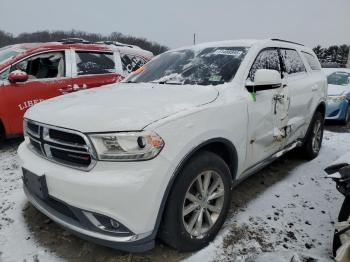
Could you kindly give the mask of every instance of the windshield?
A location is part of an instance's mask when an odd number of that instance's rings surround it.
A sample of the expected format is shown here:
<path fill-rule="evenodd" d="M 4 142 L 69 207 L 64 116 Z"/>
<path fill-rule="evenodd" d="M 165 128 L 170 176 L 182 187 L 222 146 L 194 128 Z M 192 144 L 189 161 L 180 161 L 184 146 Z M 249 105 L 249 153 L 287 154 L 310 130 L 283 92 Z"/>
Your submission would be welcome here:
<path fill-rule="evenodd" d="M 8 46 L 6 47 L 0 48 L 0 63 L 2 63 L 16 55 L 24 51 L 24 50 L 18 47 L 12 46 Z"/>
<path fill-rule="evenodd" d="M 350 80 L 350 73 L 337 71 L 331 74 L 327 77 L 327 80 L 328 84 L 339 85 L 348 85 Z"/>
<path fill-rule="evenodd" d="M 243 59 L 247 52 L 248 48 L 244 47 L 211 47 L 199 50 L 193 49 L 186 49 L 175 51 L 170 51 L 159 56 L 141 68 L 137 70 L 126 79 L 125 82 L 148 82 L 164 84 L 183 84 L 214 85 L 222 84 L 231 80 L 235 75 Z"/>

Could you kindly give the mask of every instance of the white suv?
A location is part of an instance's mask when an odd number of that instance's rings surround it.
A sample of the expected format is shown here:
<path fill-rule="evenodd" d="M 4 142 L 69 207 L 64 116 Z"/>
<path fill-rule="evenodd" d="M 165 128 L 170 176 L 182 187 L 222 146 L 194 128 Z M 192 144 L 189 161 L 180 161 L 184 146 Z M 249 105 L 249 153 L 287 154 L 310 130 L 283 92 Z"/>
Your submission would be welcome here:
<path fill-rule="evenodd" d="M 135 72 L 122 83 L 63 96 L 42 102 L 28 111 L 25 116 L 25 142 L 21 144 L 18 151 L 23 167 L 24 190 L 31 203 L 53 220 L 84 238 L 90 239 L 104 245 L 127 251 L 142 251 L 152 248 L 157 236 L 167 244 L 181 251 L 195 250 L 201 248 L 214 238 L 225 220 L 230 204 L 232 187 L 251 174 L 255 173 L 287 151 L 299 147 L 310 160 L 318 155 L 322 141 L 327 85 L 326 79 L 312 50 L 302 45 L 277 39 L 254 41 L 230 41 L 202 44 L 188 48 L 179 49 L 162 54 Z"/>

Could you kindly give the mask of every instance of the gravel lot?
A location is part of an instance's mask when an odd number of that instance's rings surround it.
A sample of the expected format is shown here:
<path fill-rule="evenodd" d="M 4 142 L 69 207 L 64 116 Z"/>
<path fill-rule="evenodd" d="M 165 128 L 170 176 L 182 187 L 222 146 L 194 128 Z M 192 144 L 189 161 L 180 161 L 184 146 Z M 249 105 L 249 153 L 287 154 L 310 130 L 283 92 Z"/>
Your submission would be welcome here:
<path fill-rule="evenodd" d="M 231 211 L 224 227 L 216 240 L 206 248 L 194 254 L 184 253 L 179 253 L 158 243 L 155 249 L 143 254 L 133 254 L 123 253 L 87 242 L 72 235 L 40 213 L 28 203 L 22 191 L 21 174 L 16 153 L 20 140 L 10 140 L 0 145 L 0 261 L 135 261 L 176 261 L 184 259 L 191 261 L 250 261 L 248 258 L 267 252 L 278 252 L 282 256 L 300 252 L 328 259 L 331 253 L 331 247 L 334 224 L 343 198 L 337 191 L 333 182 L 324 179 L 323 168 L 335 160 L 349 149 L 350 141 L 349 127 L 340 127 L 334 124 L 327 127 L 323 146 L 320 156 L 311 162 L 304 161 L 293 151 L 236 187 L 233 195 Z"/>

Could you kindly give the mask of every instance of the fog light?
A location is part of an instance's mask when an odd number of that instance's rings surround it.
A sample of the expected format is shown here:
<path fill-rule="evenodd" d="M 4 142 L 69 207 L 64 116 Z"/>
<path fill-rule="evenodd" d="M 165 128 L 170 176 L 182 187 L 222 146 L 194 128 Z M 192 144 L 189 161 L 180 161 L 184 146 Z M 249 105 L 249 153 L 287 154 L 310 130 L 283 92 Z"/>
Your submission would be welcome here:
<path fill-rule="evenodd" d="M 120 226 L 120 224 L 116 221 L 112 219 L 110 219 L 110 223 L 113 228 L 118 229 Z"/>
<path fill-rule="evenodd" d="M 134 235 L 134 233 L 132 232 L 127 228 L 123 225 L 117 221 L 111 218 L 104 215 L 99 214 L 86 211 L 82 211 L 88 219 L 92 224 L 94 226 L 100 230 L 112 233 L 119 234 L 125 236 Z"/>

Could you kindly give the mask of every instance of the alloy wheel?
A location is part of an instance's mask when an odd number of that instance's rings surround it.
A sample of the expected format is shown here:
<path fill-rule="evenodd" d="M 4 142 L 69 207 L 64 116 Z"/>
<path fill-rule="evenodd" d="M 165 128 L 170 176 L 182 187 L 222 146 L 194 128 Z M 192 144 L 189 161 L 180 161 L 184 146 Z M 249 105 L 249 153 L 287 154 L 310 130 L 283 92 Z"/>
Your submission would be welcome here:
<path fill-rule="evenodd" d="M 192 236 L 198 238 L 202 236 L 212 228 L 219 217 L 223 208 L 225 191 L 223 180 L 217 172 L 213 171 L 205 171 L 197 176 L 190 185 L 186 193 L 183 205 L 182 213 L 183 221 L 186 231 Z"/>
<path fill-rule="evenodd" d="M 321 145 L 322 137 L 322 124 L 320 119 L 317 119 L 314 125 L 312 136 L 312 148 L 315 153 L 318 153 L 320 149 Z"/>

